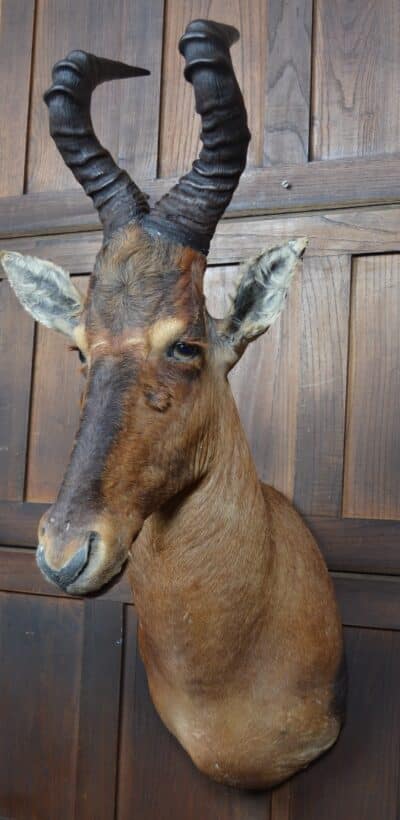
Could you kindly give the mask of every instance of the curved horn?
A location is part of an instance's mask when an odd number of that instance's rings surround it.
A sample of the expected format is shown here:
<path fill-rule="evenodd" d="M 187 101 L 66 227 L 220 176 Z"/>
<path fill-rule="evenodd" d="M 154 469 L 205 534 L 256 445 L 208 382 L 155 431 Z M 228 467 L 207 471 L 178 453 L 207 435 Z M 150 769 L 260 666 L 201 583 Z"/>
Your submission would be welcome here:
<path fill-rule="evenodd" d="M 197 113 L 201 114 L 202 122 L 201 138 L 203 145 L 199 158 L 194 163 L 191 171 L 180 179 L 179 183 L 157 203 L 149 216 L 144 216 L 143 225 L 151 233 L 165 235 L 177 242 L 190 246 L 206 254 L 217 224 L 232 197 L 246 163 L 247 148 L 251 136 L 247 126 L 247 117 L 243 98 L 234 73 L 229 50 L 230 46 L 239 39 L 239 32 L 231 26 L 205 20 L 197 20 L 190 23 L 180 41 L 179 48 L 186 60 L 185 76 L 194 86 Z"/>
<path fill-rule="evenodd" d="M 49 108 L 50 132 L 63 159 L 85 191 L 92 199 L 103 225 L 104 237 L 106 242 L 114 231 L 131 221 L 139 218 L 149 211 L 146 197 L 124 171 L 120 169 L 106 149 L 101 145 L 94 132 L 90 112 L 91 95 L 97 85 L 105 81 L 149 74 L 147 70 L 129 66 L 123 63 L 100 58 L 82 51 L 69 52 L 66 58 L 55 64 L 52 74 L 53 84 L 45 94 L 44 99 Z"/>

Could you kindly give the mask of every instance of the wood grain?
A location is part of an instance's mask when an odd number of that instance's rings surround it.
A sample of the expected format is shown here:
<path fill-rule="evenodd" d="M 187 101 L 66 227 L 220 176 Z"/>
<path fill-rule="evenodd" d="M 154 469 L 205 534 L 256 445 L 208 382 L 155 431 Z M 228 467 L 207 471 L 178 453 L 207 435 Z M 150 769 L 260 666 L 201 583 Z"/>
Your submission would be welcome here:
<path fill-rule="evenodd" d="M 350 3 L 346 0 L 317 0 L 315 7 L 315 25 L 313 61 L 312 159 L 321 159 L 347 157 L 357 157 L 395 152 L 399 149 L 400 109 L 398 89 L 398 77 L 400 65 L 400 43 L 398 34 L 400 27 L 400 6 L 397 0 L 355 0 Z"/>
<path fill-rule="evenodd" d="M 294 494 L 294 502 L 300 512 L 318 515 L 338 515 L 341 509 L 344 441 L 350 287 L 350 256 L 305 259 L 302 281 L 302 302 L 300 336 L 300 368 L 298 402 Z"/>
<path fill-rule="evenodd" d="M 93 98 L 92 113 L 94 126 L 100 140 L 123 165 L 126 157 L 128 167 L 143 175 L 154 174 L 156 166 L 160 59 L 161 51 L 161 24 L 162 2 L 132 4 L 125 0 L 116 0 L 111 6 L 108 0 L 67 0 L 61 4 L 56 0 L 37 0 L 37 20 L 35 45 L 28 160 L 28 191 L 60 190 L 77 187 L 77 183 L 63 162 L 49 135 L 47 110 L 42 100 L 43 93 L 50 84 L 52 66 L 72 49 L 78 48 L 113 59 L 142 60 L 154 73 L 151 79 L 127 80 L 103 84 L 96 92 Z M 136 160 L 133 157 L 134 142 L 137 146 Z M 141 84 L 142 90 L 127 87 Z"/>
<path fill-rule="evenodd" d="M 199 152 L 200 119 L 195 114 L 193 88 L 183 77 L 183 61 L 177 50 L 178 42 L 189 21 L 200 18 L 208 18 L 236 26 L 240 31 L 241 39 L 232 49 L 232 61 L 245 100 L 252 139 L 248 154 L 248 167 L 262 165 L 263 147 L 264 94 L 264 72 L 259 68 L 265 66 L 267 29 L 266 14 L 266 3 L 261 0 L 252 0 L 251 13 L 246 0 L 188 0 L 184 4 L 178 0 L 167 0 L 166 5 L 164 39 L 164 54 L 162 75 L 160 144 L 159 155 L 159 175 L 164 177 L 177 176 L 188 171 Z"/>
<path fill-rule="evenodd" d="M 285 164 L 249 171 L 242 176 L 239 186 L 226 212 L 226 217 L 339 208 L 360 205 L 389 204 L 399 202 L 398 180 L 400 172 L 399 154 L 389 157 L 313 162 L 303 165 Z M 99 220 L 91 201 L 80 188 L 70 190 L 29 193 L 21 197 L 0 197 L 0 237 L 21 236 L 99 230 Z M 175 182 L 176 178 L 155 180 L 137 178 L 137 182 L 150 196 L 150 201 L 155 201 L 165 194 Z M 289 184 L 288 189 L 281 186 L 285 178 Z"/>
<path fill-rule="evenodd" d="M 335 747 L 307 770 L 294 778 L 291 783 L 291 820 L 336 820 L 340 817 L 367 820 L 382 818 L 386 820 L 398 820 L 398 773 L 400 761 L 400 747 L 397 727 L 400 721 L 400 701 L 398 695 L 398 683 L 400 672 L 400 637 L 398 633 L 370 630 L 346 629 L 346 644 L 349 669 L 349 689 L 346 725 Z"/>
<path fill-rule="evenodd" d="M 79 399 L 83 384 L 80 375 L 80 365 L 77 352 L 70 350 L 68 340 L 60 334 L 41 326 L 37 330 L 37 339 L 33 378 L 27 474 L 26 501 L 44 503 L 54 501 L 66 468 L 79 421 L 80 407 Z M 76 277 L 76 281 L 82 292 L 86 290 L 88 277 Z"/>
<path fill-rule="evenodd" d="M 124 628 L 123 661 L 121 684 L 121 703 L 118 766 L 118 781 L 115 818 L 119 820 L 132 820 L 132 782 L 135 770 L 135 746 L 134 742 L 136 702 L 135 695 L 136 660 L 137 650 L 137 616 L 134 606 L 125 606 L 124 611 Z"/>
<path fill-rule="evenodd" d="M 97 599 L 84 601 L 84 627 L 79 710 L 79 729 L 76 768 L 76 794 L 74 810 L 74 820 L 109 820 L 113 817 L 116 797 L 116 776 L 118 753 L 121 660 L 124 637 L 122 604 Z"/>
<path fill-rule="evenodd" d="M 57 818 L 67 820 L 74 818 L 75 778 L 79 724 L 79 702 L 81 677 L 80 660 L 83 637 L 83 602 L 28 596 L 24 597 L 0 593 L 0 652 L 2 672 L 1 676 L 0 715 L 2 730 L 0 734 L 0 814 L 7 818 Z"/>
<path fill-rule="evenodd" d="M 2 124 L 0 135 L 0 197 L 24 194 L 25 156 L 26 152 L 30 79 L 35 4 L 35 0 L 0 0 L 0 69 L 2 88 L 0 99 L 0 120 Z"/>
<path fill-rule="evenodd" d="M 268 45 L 264 150 L 264 165 L 283 163 L 308 163 L 309 150 L 310 92 L 311 53 L 312 0 L 272 0 L 268 1 Z"/>
<path fill-rule="evenodd" d="M 6 280 L 0 282 L 0 462 L 0 499 L 5 500 L 22 500 L 24 495 L 25 467 L 29 418 L 29 409 L 31 386 L 31 373 L 34 337 L 34 322 L 20 305 Z"/>
<path fill-rule="evenodd" d="M 392 255 L 361 257 L 354 260 L 352 295 L 351 330 L 346 441 L 343 515 L 351 517 L 400 519 L 400 490 L 399 479 L 400 455 L 399 410 L 400 380 L 400 328 L 399 319 L 400 297 L 400 255 Z"/>

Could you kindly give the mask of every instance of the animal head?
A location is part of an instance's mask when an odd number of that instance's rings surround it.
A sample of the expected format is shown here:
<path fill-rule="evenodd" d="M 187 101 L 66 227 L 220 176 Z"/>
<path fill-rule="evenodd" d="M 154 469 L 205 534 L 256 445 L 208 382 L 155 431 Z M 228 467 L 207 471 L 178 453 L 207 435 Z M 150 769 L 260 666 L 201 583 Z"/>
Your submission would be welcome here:
<path fill-rule="evenodd" d="M 90 97 L 97 83 L 148 72 L 75 51 L 53 68 L 53 84 L 44 97 L 49 107 L 51 133 L 62 156 L 96 206 L 103 226 L 104 242 L 96 260 L 85 301 L 65 271 L 49 262 L 11 252 L 2 252 L 0 261 L 19 300 L 38 322 L 66 335 L 78 350 L 87 376 L 79 430 L 58 498 L 39 523 L 38 565 L 47 578 L 72 594 L 96 590 L 120 570 L 147 516 L 202 480 L 212 464 L 215 442 L 223 422 L 224 407 L 231 399 L 226 375 L 250 341 L 268 329 L 281 311 L 297 261 L 305 248 L 305 240 L 296 240 L 264 252 L 243 266 L 229 313 L 223 320 L 212 319 L 206 308 L 203 293 L 203 278 L 209 245 L 218 221 L 232 196 L 245 165 L 249 133 L 244 102 L 233 71 L 229 48 L 239 35 L 234 28 L 208 21 L 193 21 L 179 43 L 186 61 L 185 76 L 194 86 L 197 110 L 202 118 L 203 148 L 191 171 L 150 211 L 146 197 L 97 141 L 90 118 Z"/>

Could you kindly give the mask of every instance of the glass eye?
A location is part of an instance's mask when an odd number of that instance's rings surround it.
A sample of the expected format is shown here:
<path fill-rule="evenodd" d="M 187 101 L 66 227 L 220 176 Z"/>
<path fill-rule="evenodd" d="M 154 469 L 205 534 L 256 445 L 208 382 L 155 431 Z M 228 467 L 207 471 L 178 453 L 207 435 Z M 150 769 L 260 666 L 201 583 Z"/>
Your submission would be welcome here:
<path fill-rule="evenodd" d="M 198 346 L 184 342 L 178 341 L 173 344 L 168 350 L 167 355 L 170 357 L 180 360 L 189 360 L 194 358 L 198 356 L 200 351 Z"/>

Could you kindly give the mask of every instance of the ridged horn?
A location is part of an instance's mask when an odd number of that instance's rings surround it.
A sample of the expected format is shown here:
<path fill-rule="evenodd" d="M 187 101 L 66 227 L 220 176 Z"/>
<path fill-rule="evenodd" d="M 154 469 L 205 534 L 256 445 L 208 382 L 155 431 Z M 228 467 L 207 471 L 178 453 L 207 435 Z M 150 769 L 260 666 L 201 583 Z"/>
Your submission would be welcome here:
<path fill-rule="evenodd" d="M 242 95 L 235 76 L 229 50 L 231 45 L 239 39 L 239 32 L 231 26 L 207 20 L 195 20 L 189 24 L 179 44 L 179 49 L 186 61 L 184 74 L 186 79 L 193 84 L 197 111 L 201 116 L 202 126 L 201 138 L 203 145 L 199 158 L 194 162 L 191 170 L 158 202 L 149 215 L 144 216 L 143 225 L 151 234 L 164 236 L 207 254 L 211 240 L 218 222 L 230 201 L 246 164 L 247 148 L 251 136 L 247 126 L 247 115 Z"/>
<path fill-rule="evenodd" d="M 102 222 L 105 242 L 119 228 L 132 221 L 140 218 L 149 211 L 147 199 L 125 171 L 119 168 L 109 153 L 100 143 L 94 132 L 90 112 L 91 95 L 97 86 L 106 81 L 150 74 L 147 70 L 129 66 L 123 63 L 101 58 L 83 51 L 73 50 L 64 59 L 55 64 L 52 74 L 53 84 L 43 96 L 49 109 L 50 132 L 63 159 L 85 191 L 91 198 Z"/>

